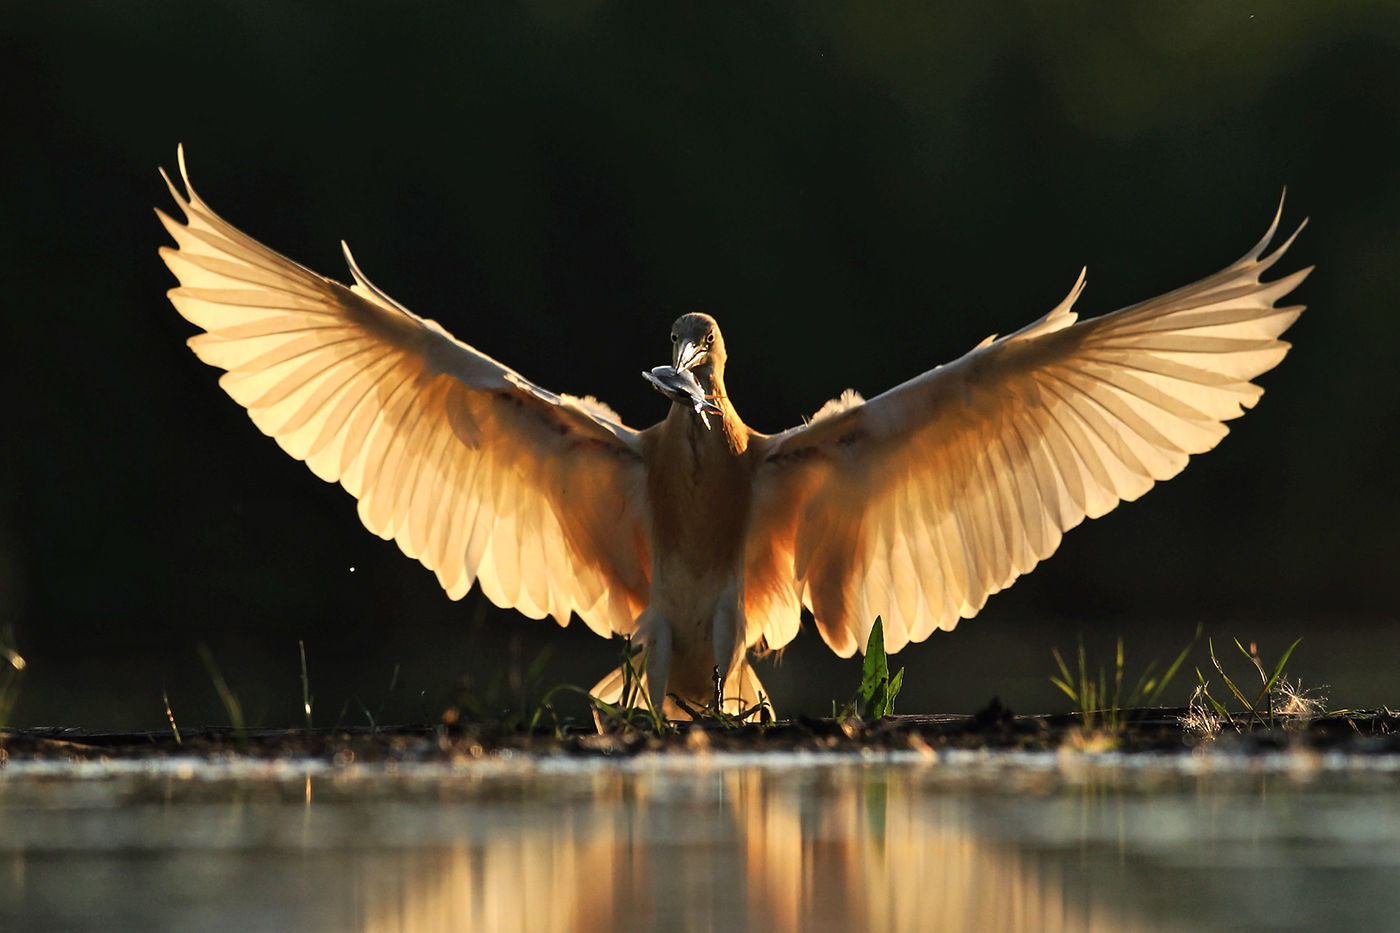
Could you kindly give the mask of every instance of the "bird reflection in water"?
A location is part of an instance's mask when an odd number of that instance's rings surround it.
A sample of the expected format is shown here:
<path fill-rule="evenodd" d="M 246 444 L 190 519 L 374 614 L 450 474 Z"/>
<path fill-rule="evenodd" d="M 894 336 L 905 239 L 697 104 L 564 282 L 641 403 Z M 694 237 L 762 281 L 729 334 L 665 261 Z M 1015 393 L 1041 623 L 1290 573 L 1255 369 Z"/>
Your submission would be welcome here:
<path fill-rule="evenodd" d="M 528 808 L 490 808 L 501 824 L 441 849 L 369 856 L 357 867 L 357 912 L 366 931 L 494 930 L 499 931 L 738 930 L 786 931 L 917 930 L 1041 931 L 1143 929 L 1117 905 L 1095 903 L 1084 890 L 1067 886 L 1059 864 L 979 834 L 974 804 L 965 794 L 932 793 L 901 772 L 852 770 L 818 776 L 765 769 L 732 769 L 697 778 L 617 772 L 599 776 L 592 796 L 555 802 L 537 797 Z"/>

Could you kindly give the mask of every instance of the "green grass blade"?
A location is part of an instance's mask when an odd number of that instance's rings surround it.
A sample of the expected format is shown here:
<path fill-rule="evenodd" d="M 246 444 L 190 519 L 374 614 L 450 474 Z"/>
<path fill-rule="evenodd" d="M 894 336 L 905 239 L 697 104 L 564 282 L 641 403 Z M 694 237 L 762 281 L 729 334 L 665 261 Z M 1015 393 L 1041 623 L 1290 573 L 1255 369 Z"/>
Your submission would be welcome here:
<path fill-rule="evenodd" d="M 162 693 L 162 697 L 166 714 L 177 746 L 182 745 L 182 740 L 166 690 L 163 686 Z"/>
<path fill-rule="evenodd" d="M 1077 646 L 1079 677 L 1079 682 L 1081 686 L 1081 694 L 1088 694 L 1086 699 L 1090 701 L 1089 706 L 1092 706 L 1093 685 L 1088 673 L 1086 652 L 1081 632 L 1077 637 Z"/>
<path fill-rule="evenodd" d="M 1221 680 L 1225 681 L 1225 685 L 1245 709 L 1245 713 L 1254 713 L 1254 703 L 1250 703 L 1248 698 L 1240 690 L 1225 671 L 1221 669 Z"/>
<path fill-rule="evenodd" d="M 312 721 L 312 699 L 309 692 L 309 679 L 304 641 L 298 640 L 299 649 L 303 705 L 305 718 L 305 727 L 308 732 L 313 728 Z"/>
<path fill-rule="evenodd" d="M 538 653 L 525 671 L 523 682 L 527 687 L 535 683 L 542 677 L 545 668 L 552 657 L 554 645 L 545 645 Z"/>
<path fill-rule="evenodd" d="M 1257 656 L 1257 652 L 1252 652 L 1244 647 L 1238 638 L 1234 638 L 1233 642 L 1244 657 L 1258 668 Z"/>
<path fill-rule="evenodd" d="M 242 745 L 247 737 L 241 705 L 237 697 L 228 686 L 207 645 L 201 643 L 198 647 L 198 651 L 214 684 L 216 690 L 229 716 L 236 742 Z"/>
<path fill-rule="evenodd" d="M 1199 623 L 1192 641 L 1187 644 L 1162 676 L 1157 686 L 1152 692 L 1145 705 L 1155 705 L 1161 694 L 1171 682 L 1191 651 L 1197 643 L 1202 633 L 1202 627 Z"/>
<path fill-rule="evenodd" d="M 1112 706 L 1115 710 L 1119 707 L 1122 694 L 1122 685 L 1124 673 L 1125 661 L 1124 644 L 1121 636 L 1117 639 L 1114 681 L 1114 692 Z"/>
<path fill-rule="evenodd" d="M 1248 700 L 1242 692 L 1222 669 L 1218 669 L 1223 680 L 1227 687 L 1245 708 L 1247 712 L 1255 713 L 1255 705 Z"/>
<path fill-rule="evenodd" d="M 1254 707 L 1224 671 L 1223 666 L 1213 650 L 1213 642 L 1208 639 L 1208 649 L 1211 661 L 1227 687 L 1249 713 L 1254 713 Z"/>
<path fill-rule="evenodd" d="M 1301 637 L 1293 642 L 1284 653 L 1275 667 L 1270 677 L 1266 686 L 1271 689 L 1283 673 L 1286 665 L 1292 654 L 1302 639 Z"/>
<path fill-rule="evenodd" d="M 1201 672 L 1199 667 L 1195 668 L 1201 689 L 1201 695 L 1208 701 L 1215 712 L 1228 721 L 1232 720 L 1225 706 L 1214 698 L 1210 693 L 1208 687 L 1208 682 Z"/>
<path fill-rule="evenodd" d="M 1156 667 L 1155 659 L 1148 663 L 1126 698 L 1126 705 L 1140 706 L 1148 705 L 1144 700 L 1157 683 L 1151 676 Z"/>

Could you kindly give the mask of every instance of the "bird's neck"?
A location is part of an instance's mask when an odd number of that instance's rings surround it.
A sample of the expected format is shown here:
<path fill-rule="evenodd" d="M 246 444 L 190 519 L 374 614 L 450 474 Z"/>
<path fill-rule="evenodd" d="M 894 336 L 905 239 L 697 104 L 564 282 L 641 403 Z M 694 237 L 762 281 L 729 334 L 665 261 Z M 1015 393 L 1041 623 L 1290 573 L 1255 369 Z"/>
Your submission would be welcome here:
<path fill-rule="evenodd" d="M 694 374 L 703 391 L 721 410 L 720 416 L 709 414 L 711 426 L 708 430 L 697 416 L 686 406 L 677 403 L 672 410 L 688 415 L 689 429 L 702 435 L 714 435 L 710 443 L 722 440 L 729 453 L 737 456 L 743 454 L 747 448 L 750 431 L 739 415 L 730 400 L 724 384 L 723 373 L 710 365 L 695 369 Z"/>

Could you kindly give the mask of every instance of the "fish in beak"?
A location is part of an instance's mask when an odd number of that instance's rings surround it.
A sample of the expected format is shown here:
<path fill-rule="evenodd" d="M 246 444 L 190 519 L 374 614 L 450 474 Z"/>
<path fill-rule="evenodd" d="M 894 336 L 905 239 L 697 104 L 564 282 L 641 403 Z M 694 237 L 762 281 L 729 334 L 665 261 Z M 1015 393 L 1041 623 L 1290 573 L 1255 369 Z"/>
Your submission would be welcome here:
<path fill-rule="evenodd" d="M 699 417 L 706 428 L 711 428 L 707 413 L 722 413 L 720 407 L 707 397 L 692 373 L 669 366 L 659 366 L 642 373 L 643 377 L 661 393 L 674 401 L 690 406 Z"/>

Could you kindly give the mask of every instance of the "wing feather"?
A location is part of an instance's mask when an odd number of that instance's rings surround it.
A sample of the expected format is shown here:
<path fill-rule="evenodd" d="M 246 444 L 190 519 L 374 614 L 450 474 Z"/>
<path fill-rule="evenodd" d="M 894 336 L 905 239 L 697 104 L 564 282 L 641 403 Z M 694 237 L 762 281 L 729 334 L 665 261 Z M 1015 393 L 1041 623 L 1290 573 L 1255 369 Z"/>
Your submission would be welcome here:
<path fill-rule="evenodd" d="M 354 284 L 347 287 L 317 275 L 227 224 L 191 188 L 180 152 L 183 191 L 165 178 L 185 220 L 156 212 L 176 244 L 159 252 L 181 283 L 168 294 L 177 311 L 203 331 L 188 341 L 201 360 L 224 371 L 219 383 L 265 433 L 325 481 L 338 482 L 355 497 L 363 524 L 429 568 L 452 599 L 462 598 L 476 581 L 494 602 L 534 617 L 552 616 L 564 625 L 574 612 L 599 634 L 630 631 L 644 603 L 649 571 L 641 438 L 599 403 L 551 394 L 413 314 L 368 281 L 346 249 Z"/>
<path fill-rule="evenodd" d="M 955 362 L 932 370 L 867 402 L 828 403 L 817 420 L 761 441 L 763 462 L 756 483 L 747 585 L 760 593 L 791 586 L 814 616 L 819 630 L 833 650 L 845 657 L 864 645 L 875 615 L 884 617 L 887 651 L 977 614 L 987 599 L 1054 552 L 1064 532 L 1139 496 L 1184 468 L 1190 456 L 1211 449 L 1229 432 L 1226 423 L 1254 405 L 1263 391 L 1251 381 L 1278 364 L 1290 346 L 1279 338 L 1304 309 L 1275 306 L 1312 271 L 1307 268 L 1261 283 L 1298 233 L 1267 254 L 1281 211 L 1263 238 L 1237 262 L 1195 283 L 1102 317 L 1079 322 L 1073 308 L 1085 278 L 1050 313 L 1012 335 L 985 342 Z M 780 648 L 797 626 L 778 607 L 763 607 L 767 643 Z M 791 562 L 770 560 L 768 553 L 790 553 Z"/>

